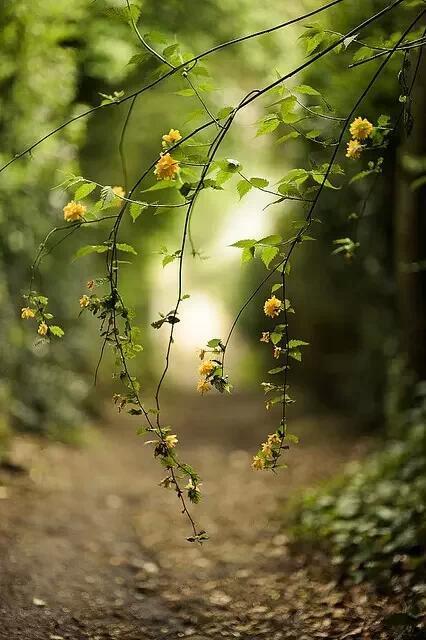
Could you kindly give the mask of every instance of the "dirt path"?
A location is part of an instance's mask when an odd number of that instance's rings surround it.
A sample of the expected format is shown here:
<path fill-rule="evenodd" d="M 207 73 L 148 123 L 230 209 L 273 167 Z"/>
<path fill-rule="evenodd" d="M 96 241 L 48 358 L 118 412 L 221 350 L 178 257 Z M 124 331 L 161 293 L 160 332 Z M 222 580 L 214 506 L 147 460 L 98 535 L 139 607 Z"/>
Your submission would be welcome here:
<path fill-rule="evenodd" d="M 251 400 L 240 400 L 239 411 L 229 417 L 230 401 L 217 399 L 184 401 L 170 417 L 185 445 L 185 457 L 202 473 L 205 501 L 195 509 L 199 521 L 212 537 L 202 548 L 185 542 L 188 531 L 185 521 L 177 512 L 175 495 L 156 486 L 162 473 L 134 432 L 136 423 L 118 419 L 114 428 L 104 429 L 97 442 L 82 451 L 55 445 L 32 448 L 30 477 L 0 476 L 0 486 L 4 486 L 0 505 L 0 640 L 98 640 L 111 639 L 128 640 L 194 638 L 293 639 L 328 638 L 387 638 L 377 630 L 384 610 L 394 605 L 368 593 L 365 588 L 343 589 L 331 581 L 326 563 L 309 567 L 303 557 L 289 552 L 286 536 L 273 516 L 278 501 L 336 471 L 347 460 L 361 453 L 346 437 L 343 445 L 328 421 L 297 420 L 292 429 L 302 435 L 302 444 L 289 453 L 289 468 L 276 477 L 250 470 L 250 456 L 268 429 L 262 405 Z"/>

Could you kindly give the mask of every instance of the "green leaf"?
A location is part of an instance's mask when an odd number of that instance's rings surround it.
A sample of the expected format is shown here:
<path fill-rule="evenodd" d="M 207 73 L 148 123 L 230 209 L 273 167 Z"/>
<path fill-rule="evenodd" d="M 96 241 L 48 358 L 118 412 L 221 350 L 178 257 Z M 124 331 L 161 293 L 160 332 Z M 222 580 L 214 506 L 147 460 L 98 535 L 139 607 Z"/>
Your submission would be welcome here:
<path fill-rule="evenodd" d="M 293 339 L 289 341 L 288 345 L 289 349 L 292 349 L 301 346 L 308 346 L 309 344 L 309 343 L 302 340 Z"/>
<path fill-rule="evenodd" d="M 75 192 L 74 196 L 75 200 L 81 200 L 88 196 L 93 190 L 95 190 L 97 185 L 93 183 L 85 183 L 79 187 Z"/>
<path fill-rule="evenodd" d="M 305 94 L 306 95 L 319 96 L 322 94 L 312 87 L 311 86 L 302 84 L 297 86 L 292 89 L 295 93 Z"/>
<path fill-rule="evenodd" d="M 230 246 L 238 248 L 245 248 L 252 247 L 257 243 L 257 239 L 244 239 L 236 242 L 231 245 Z"/>
<path fill-rule="evenodd" d="M 137 253 L 135 249 L 130 245 L 126 243 L 117 243 L 116 246 L 117 249 L 124 252 L 129 253 L 133 253 L 131 254 L 137 255 Z"/>
<path fill-rule="evenodd" d="M 252 188 L 252 184 L 248 181 L 243 179 L 243 180 L 239 181 L 237 185 L 237 190 L 240 197 L 240 201 Z"/>
<path fill-rule="evenodd" d="M 263 238 L 258 241 L 257 244 L 268 245 L 274 245 L 278 244 L 282 242 L 282 236 L 277 234 L 273 234 L 275 235 L 270 235 Z"/>
<path fill-rule="evenodd" d="M 292 131 L 284 135 L 277 140 L 277 143 L 284 143 L 288 141 L 289 140 L 298 138 L 301 134 L 297 131 Z"/>
<path fill-rule="evenodd" d="M 268 186 L 270 181 L 264 178 L 252 177 L 250 180 L 251 185 L 256 188 L 264 188 Z"/>
<path fill-rule="evenodd" d="M 257 131 L 256 136 L 261 136 L 273 132 L 279 125 L 281 121 L 277 114 L 268 114 L 264 119 L 260 121 Z"/>
<path fill-rule="evenodd" d="M 74 258 L 75 259 L 94 253 L 103 253 L 108 251 L 108 247 L 105 245 L 88 245 L 82 247 L 75 253 Z"/>
<path fill-rule="evenodd" d="M 129 211 L 132 218 L 133 222 L 135 222 L 137 218 L 141 215 L 142 211 L 146 209 L 147 205 L 140 203 L 133 202 L 130 205 Z"/>
<path fill-rule="evenodd" d="M 142 193 L 147 192 L 154 191 L 171 188 L 175 188 L 176 187 L 176 183 L 174 181 L 170 180 L 163 180 L 155 183 L 150 187 L 142 191 Z"/>
<path fill-rule="evenodd" d="M 49 329 L 50 333 L 60 338 L 61 337 L 64 335 L 64 331 L 60 326 L 54 325 L 49 325 Z"/>
<path fill-rule="evenodd" d="M 249 246 L 251 247 L 245 247 L 243 250 L 241 258 L 243 264 L 244 263 L 248 262 L 253 259 L 255 254 L 255 250 L 254 246 Z"/>
<path fill-rule="evenodd" d="M 218 347 L 221 343 L 221 339 L 220 338 L 216 338 L 208 341 L 207 346 L 210 348 L 214 348 Z"/>
<path fill-rule="evenodd" d="M 274 246 L 270 246 L 262 249 L 261 258 L 266 267 L 269 268 L 269 266 L 273 259 L 277 256 L 279 252 L 279 248 Z"/>

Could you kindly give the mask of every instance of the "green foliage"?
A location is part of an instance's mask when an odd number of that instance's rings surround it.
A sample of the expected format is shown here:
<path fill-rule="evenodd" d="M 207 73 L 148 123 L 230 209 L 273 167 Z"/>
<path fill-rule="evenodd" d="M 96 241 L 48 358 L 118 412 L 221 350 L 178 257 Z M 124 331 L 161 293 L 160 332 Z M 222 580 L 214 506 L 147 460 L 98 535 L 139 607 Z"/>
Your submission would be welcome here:
<path fill-rule="evenodd" d="M 357 582 L 367 579 L 390 585 L 393 578 L 400 580 L 401 574 L 414 579 L 420 578 L 426 566 L 425 546 L 426 532 L 426 401 L 422 406 L 400 420 L 400 437 L 388 443 L 384 450 L 373 454 L 341 478 L 320 490 L 312 491 L 304 497 L 293 515 L 293 537 L 295 541 L 319 541 L 331 556 L 333 562 L 346 576 Z"/>

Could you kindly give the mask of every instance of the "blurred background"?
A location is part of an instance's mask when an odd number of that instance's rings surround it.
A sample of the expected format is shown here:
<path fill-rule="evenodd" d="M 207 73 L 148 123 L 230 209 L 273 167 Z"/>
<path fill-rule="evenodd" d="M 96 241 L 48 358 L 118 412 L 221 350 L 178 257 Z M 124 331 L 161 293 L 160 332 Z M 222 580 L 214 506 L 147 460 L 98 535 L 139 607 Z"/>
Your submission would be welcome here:
<path fill-rule="evenodd" d="M 422 148 L 413 150 L 396 135 L 387 151 L 382 178 L 354 183 L 340 192 L 326 191 L 316 215 L 323 221 L 315 227 L 316 242 L 305 243 L 294 260 L 289 293 L 297 312 L 291 331 L 310 343 L 302 365 L 292 371 L 292 383 L 299 388 L 303 412 L 341 412 L 360 429 L 381 429 L 386 404 L 394 391 L 391 372 L 401 373 L 407 363 L 417 379 L 424 377 L 424 348 L 419 340 L 425 317 L 424 303 L 418 302 L 425 271 L 411 265 L 420 259 L 415 211 L 423 190 L 411 191 L 406 186 L 423 174 Z M 21 295 L 28 285 L 30 264 L 45 233 L 59 222 L 67 194 L 53 189 L 70 171 L 103 184 L 120 185 L 124 182 L 117 148 L 127 104 L 100 111 L 60 131 L 1 175 L 0 203 L 1 316 L 0 431 L 3 441 L 11 430 L 27 430 L 71 441 L 100 408 L 99 397 L 110 393 L 110 362 L 103 365 L 97 390 L 93 389 L 93 373 L 100 347 L 94 320 L 78 318 L 78 301 L 88 278 L 102 275 L 103 260 L 90 257 L 76 263 L 71 259 L 76 246 L 104 240 L 104 230 L 87 228 L 47 256 L 40 269 L 39 288 L 48 295 L 57 320 L 66 328 L 67 338 L 46 347 L 36 347 L 28 326 L 20 321 Z M 113 10 L 123 3 L 112 1 L 48 0 L 29 2 L 4 2 L 0 11 L 2 30 L 0 73 L 1 93 L 1 163 L 65 120 L 100 102 L 99 93 L 132 92 L 152 73 L 156 63 L 140 53 L 139 41 Z M 212 337 L 224 336 L 241 303 L 264 273 L 261 264 L 240 265 L 240 251 L 228 246 L 240 238 L 285 232 L 295 208 L 292 202 L 264 210 L 271 198 L 254 189 L 240 203 L 232 188 L 203 197 L 193 222 L 193 236 L 203 258 L 185 260 L 185 290 L 190 293 L 177 334 L 170 385 L 192 392 L 196 379 L 196 350 Z M 128 303 L 135 307 L 145 352 L 138 360 L 138 374 L 151 381 L 161 365 L 167 336 L 148 327 L 159 311 L 172 306 L 176 284 L 176 263 L 163 268 L 158 250 L 164 245 L 172 252 L 178 248 L 182 215 L 172 210 L 165 214 L 141 216 L 134 226 L 129 219 L 124 231 L 139 252 L 131 267 L 123 267 L 122 281 Z M 245 0 L 233 6 L 223 0 L 204 1 L 193 15 L 190 0 L 159 4 L 146 0 L 141 25 L 160 49 L 178 37 L 182 48 L 198 52 L 231 38 L 273 25 L 295 14 L 287 3 L 267 1 L 260 8 Z M 209 58 L 207 64 L 216 89 L 205 95 L 213 111 L 235 103 L 251 88 L 262 85 L 305 59 L 304 47 L 293 44 L 305 28 L 299 25 L 225 49 Z M 137 100 L 124 142 L 131 184 L 158 151 L 161 136 L 173 126 L 188 134 L 200 113 L 196 98 L 175 95 L 180 81 L 173 79 Z M 278 179 L 295 166 L 307 166 L 317 147 L 304 138 L 278 145 L 274 136 L 256 137 L 256 123 L 264 114 L 262 104 L 256 102 L 239 117 L 220 157 L 237 157 L 249 174 Z M 262 292 L 243 315 L 231 351 L 231 373 L 237 392 L 260 394 L 258 382 L 269 363 L 257 338 L 262 327 Z M 371 73 L 369 64 L 351 70 L 348 83 L 339 56 L 328 56 L 296 80 L 317 87 L 340 115 L 347 113 Z M 402 56 L 390 63 L 360 113 L 374 122 L 382 112 L 395 119 L 400 114 L 398 75 Z M 343 33 L 382 4 L 372 0 L 364 4 L 362 17 L 357 7 L 333 8 L 319 17 L 323 26 Z M 334 238 L 348 236 L 361 242 L 356 258 L 349 262 L 331 255 Z M 368 37 L 381 42 L 399 28 L 393 15 L 369 30 Z M 318 2 L 301 2 L 298 12 L 320 6 Z M 401 171 L 396 160 L 403 155 L 412 157 Z M 397 278 L 398 260 L 407 266 Z M 422 106 L 417 126 L 424 127 Z M 362 219 L 349 219 L 365 209 Z M 424 93 L 422 77 L 418 92 Z"/>

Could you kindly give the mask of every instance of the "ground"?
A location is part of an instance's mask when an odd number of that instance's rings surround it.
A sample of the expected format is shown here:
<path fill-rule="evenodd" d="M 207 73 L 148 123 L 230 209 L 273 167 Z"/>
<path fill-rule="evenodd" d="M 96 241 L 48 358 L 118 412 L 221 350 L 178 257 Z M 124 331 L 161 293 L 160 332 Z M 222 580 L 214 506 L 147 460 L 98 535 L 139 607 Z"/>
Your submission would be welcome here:
<path fill-rule="evenodd" d="M 204 501 L 194 509 L 198 521 L 211 537 L 203 546 L 187 543 L 185 537 L 190 533 L 172 492 L 158 487 L 162 472 L 136 433 L 137 422 L 116 417 L 106 420 L 94 442 L 81 449 L 17 439 L 14 455 L 28 470 L 24 475 L 2 470 L 0 481 L 0 640 L 117 640 L 229 638 L 279 640 L 388 638 L 381 625 L 384 614 L 401 609 L 402 603 L 376 594 L 368 586 L 350 587 L 339 584 L 326 558 L 303 554 L 289 546 L 286 533 L 277 515 L 288 497 L 334 473 L 347 461 L 363 454 L 370 444 L 352 436 L 342 421 L 314 417 L 295 419 L 291 429 L 301 436 L 301 444 L 288 453 L 288 468 L 275 475 L 250 470 L 250 457 L 272 425 L 260 401 L 250 398 L 181 399 L 173 403 L 169 418 L 179 434 L 185 458 L 203 475 Z"/>

